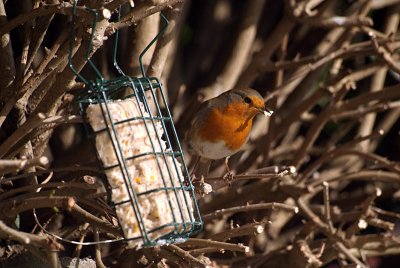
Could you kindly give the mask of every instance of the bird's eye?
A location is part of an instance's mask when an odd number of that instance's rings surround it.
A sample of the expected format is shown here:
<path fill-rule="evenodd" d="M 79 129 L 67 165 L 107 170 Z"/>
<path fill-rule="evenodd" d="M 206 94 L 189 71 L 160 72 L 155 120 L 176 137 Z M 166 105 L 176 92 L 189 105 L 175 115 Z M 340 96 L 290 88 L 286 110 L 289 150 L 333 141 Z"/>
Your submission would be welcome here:
<path fill-rule="evenodd" d="M 252 103 L 252 102 L 251 98 L 247 97 L 245 97 L 244 100 L 244 102 L 248 104 Z"/>

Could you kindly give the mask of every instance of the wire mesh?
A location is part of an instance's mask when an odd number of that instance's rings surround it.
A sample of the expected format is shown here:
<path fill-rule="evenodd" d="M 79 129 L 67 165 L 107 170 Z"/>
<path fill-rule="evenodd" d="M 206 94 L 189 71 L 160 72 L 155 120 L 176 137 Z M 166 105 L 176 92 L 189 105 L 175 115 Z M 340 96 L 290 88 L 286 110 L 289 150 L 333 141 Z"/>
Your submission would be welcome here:
<path fill-rule="evenodd" d="M 97 77 L 96 81 L 89 80 L 80 75 L 73 66 L 71 53 L 75 31 L 76 6 L 74 2 L 69 64 L 71 69 L 87 86 L 88 90 L 78 97 L 78 102 L 82 116 L 86 120 L 85 128 L 96 149 L 97 158 L 106 174 L 113 174 L 118 170 L 118 176 L 122 179 L 127 198 L 115 202 L 113 195 L 116 191 L 116 186 L 109 183 L 108 191 L 111 204 L 117 212 L 129 206 L 134 213 L 134 220 L 137 224 L 138 232 L 128 232 L 124 226 L 119 221 L 127 241 L 141 241 L 140 244 L 144 246 L 152 246 L 167 243 L 181 242 L 202 229 L 202 222 L 183 153 L 163 91 L 160 81 L 156 78 L 146 78 L 142 60 L 142 56 L 147 50 L 165 30 L 168 25 L 168 20 L 161 14 L 162 19 L 167 23 L 164 27 L 139 56 L 139 61 L 143 77 L 132 77 L 125 75 L 116 60 L 118 43 L 118 34 L 117 32 L 114 47 L 114 65 L 120 76 L 111 80 L 105 80 L 94 64 L 90 60 L 91 47 L 87 48 L 86 56 L 90 66 L 94 71 Z M 139 190 L 140 178 L 135 178 L 132 172 L 132 165 L 141 161 L 146 161 L 150 159 L 154 162 L 156 178 L 160 183 L 159 187 Z M 122 129 L 131 128 L 135 124 L 139 124 L 144 127 L 149 143 L 149 149 L 137 148 L 127 149 L 126 138 Z M 144 211 L 144 201 L 153 200 L 158 197 L 166 199 L 164 211 L 168 213 L 162 216 L 164 220 L 160 226 L 150 226 L 148 219 L 149 215 L 148 211 Z M 122 118 L 116 118 L 112 106 L 122 101 L 130 101 L 132 105 L 138 107 L 139 114 Z M 87 110 L 92 105 L 97 105 L 101 112 L 103 127 L 99 129 L 94 129 L 87 120 Z M 110 145 L 115 163 L 107 164 L 100 154 L 98 143 L 101 136 L 101 141 Z M 94 16 L 89 46 L 91 46 L 97 20 L 97 10 L 87 9 Z M 121 99 L 122 92 L 129 92 Z M 128 142 L 134 145 L 135 141 Z M 151 203 L 153 207 L 158 204 Z"/>

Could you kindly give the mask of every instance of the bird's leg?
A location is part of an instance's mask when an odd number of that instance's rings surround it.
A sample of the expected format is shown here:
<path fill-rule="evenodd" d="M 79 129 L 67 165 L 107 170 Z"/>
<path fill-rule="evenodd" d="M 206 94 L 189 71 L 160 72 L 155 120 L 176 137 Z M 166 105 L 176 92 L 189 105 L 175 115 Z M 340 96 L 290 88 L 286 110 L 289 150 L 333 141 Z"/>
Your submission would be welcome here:
<path fill-rule="evenodd" d="M 224 163 L 227 173 L 231 173 L 228 162 L 230 157 L 231 156 L 227 156 L 224 161 Z"/>
<path fill-rule="evenodd" d="M 207 177 L 209 173 L 209 171 L 211 164 L 212 160 L 203 158 L 204 157 L 198 156 L 194 160 L 193 165 L 190 169 L 190 176 L 194 176 L 195 175 L 198 177 L 202 176 Z"/>
<path fill-rule="evenodd" d="M 196 193 L 201 195 L 203 198 L 205 194 L 204 189 L 204 177 L 202 174 L 200 179 L 198 179 L 193 173 L 192 177 L 192 181 L 194 189 Z"/>
<path fill-rule="evenodd" d="M 193 176 L 195 175 L 194 173 L 196 170 L 200 161 L 201 156 L 200 158 L 200 156 L 196 156 L 196 158 L 194 160 L 193 165 L 190 170 L 189 174 L 191 175 L 189 176 Z"/>
<path fill-rule="evenodd" d="M 227 157 L 226 157 L 224 162 L 227 173 L 224 174 L 223 179 L 228 182 L 228 185 L 231 186 L 231 183 L 233 179 L 233 174 L 230 169 L 228 163 L 230 156 L 229 156 Z"/>

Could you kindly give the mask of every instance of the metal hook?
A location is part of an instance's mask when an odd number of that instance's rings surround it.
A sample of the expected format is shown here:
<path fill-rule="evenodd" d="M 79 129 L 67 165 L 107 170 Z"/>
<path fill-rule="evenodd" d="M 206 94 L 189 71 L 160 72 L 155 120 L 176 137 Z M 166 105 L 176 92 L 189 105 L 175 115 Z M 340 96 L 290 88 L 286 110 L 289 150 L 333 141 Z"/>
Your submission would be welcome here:
<path fill-rule="evenodd" d="M 152 40 L 145 48 L 141 53 L 139 57 L 139 61 L 141 72 L 143 77 L 147 77 L 146 76 L 143 64 L 142 59 L 144 55 L 148 50 L 155 42 L 166 30 L 169 25 L 169 22 L 167 18 L 160 12 L 160 15 L 163 20 L 164 20 L 165 24 L 163 28 L 161 30 Z"/>
<path fill-rule="evenodd" d="M 119 36 L 119 30 L 117 29 L 115 33 L 114 49 L 113 54 L 113 64 L 116 69 L 120 75 L 126 76 L 122 69 L 119 65 L 116 58 L 117 58 L 117 52 Z M 120 19 L 121 13 L 121 5 L 118 10 L 118 17 L 117 21 L 121 20 Z"/>
<path fill-rule="evenodd" d="M 167 18 L 160 12 L 161 17 L 165 23 L 164 27 L 160 30 L 160 31 L 150 42 L 139 55 L 139 62 L 142 75 L 142 77 L 146 78 L 146 76 L 142 59 L 144 55 L 148 50 L 166 30 L 169 25 L 169 22 Z M 114 47 L 113 61 L 114 66 L 121 75 L 126 75 L 121 68 L 117 62 L 116 58 L 117 56 L 117 51 L 118 43 L 119 31 L 117 30 L 116 29 Z M 118 22 L 120 19 L 121 7 L 119 8 L 118 17 Z"/>
<path fill-rule="evenodd" d="M 77 4 L 77 0 L 74 0 L 73 9 L 73 13 L 71 30 L 69 52 L 69 67 L 74 74 L 84 83 L 89 85 L 92 83 L 80 74 L 73 65 L 72 60 L 72 53 L 74 41 L 76 26 Z M 104 81 L 104 78 L 98 69 L 90 59 L 90 53 L 92 52 L 94 35 L 98 18 L 98 14 L 97 10 L 88 8 L 86 6 L 85 10 L 93 15 L 92 30 L 88 46 L 86 52 L 86 59 L 88 63 L 94 71 L 96 75 L 100 81 Z M 149 49 L 166 30 L 169 25 L 168 19 L 160 12 L 161 17 L 165 23 L 164 27 L 160 31 L 150 42 L 139 55 L 139 63 L 142 75 L 145 79 L 146 76 L 143 63 L 143 56 Z M 124 76 L 126 75 L 118 64 L 116 59 L 117 55 L 117 51 L 119 35 L 118 29 L 115 34 L 114 50 L 113 57 L 113 64 L 119 73 Z M 121 12 L 121 5 L 118 12 L 118 21 L 120 20 Z"/>
<path fill-rule="evenodd" d="M 92 84 L 78 72 L 73 65 L 72 60 L 72 53 L 74 41 L 75 32 L 76 24 L 77 2 L 77 0 L 74 0 L 73 9 L 73 13 L 71 31 L 70 37 L 69 52 L 69 56 L 68 61 L 69 67 L 74 74 L 83 82 L 88 85 Z M 98 14 L 97 10 L 91 9 L 86 7 L 85 10 L 91 13 L 92 13 L 93 17 L 92 26 L 92 30 L 88 46 L 86 52 L 86 59 L 89 64 L 92 68 L 96 74 L 99 80 L 103 81 L 104 79 L 102 75 L 91 60 L 90 59 L 90 53 L 92 52 L 94 35 L 98 18 Z"/>

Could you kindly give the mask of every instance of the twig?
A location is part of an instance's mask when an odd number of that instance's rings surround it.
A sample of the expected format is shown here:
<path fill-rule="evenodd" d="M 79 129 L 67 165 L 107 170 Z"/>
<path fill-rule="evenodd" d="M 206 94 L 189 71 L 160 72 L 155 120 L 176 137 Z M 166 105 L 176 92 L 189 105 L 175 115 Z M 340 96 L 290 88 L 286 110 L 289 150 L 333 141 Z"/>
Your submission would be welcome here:
<path fill-rule="evenodd" d="M 359 260 L 351 253 L 349 249 L 344 246 L 343 243 L 339 242 L 337 242 L 336 241 L 335 246 L 339 252 L 343 253 L 347 258 L 356 264 L 357 264 L 358 267 L 362 268 L 366 268 L 368 267 Z"/>
<path fill-rule="evenodd" d="M 3 106 L 0 112 L 0 127 L 2 126 L 8 115 L 15 104 L 17 100 L 14 96 L 13 96 L 9 98 Z"/>
<path fill-rule="evenodd" d="M 397 63 L 391 56 L 390 54 L 392 54 L 384 47 L 379 45 L 375 37 L 373 36 L 372 38 L 373 46 L 375 49 L 377 53 L 386 63 L 392 70 L 398 74 L 400 74 L 400 67 Z"/>
<path fill-rule="evenodd" d="M 321 89 L 323 90 L 318 90 L 316 91 L 292 109 L 292 112 L 285 117 L 277 127 L 277 130 L 275 130 L 275 139 L 276 139 L 282 136 L 293 123 L 300 118 L 300 115 L 309 110 L 322 98 L 326 96 L 329 96 L 330 92 L 327 90 Z M 279 110 L 278 112 L 278 117 L 279 115 Z"/>
<path fill-rule="evenodd" d="M 17 241 L 22 244 L 24 245 L 26 244 L 30 244 L 31 242 L 30 236 L 32 236 L 30 233 L 28 236 L 24 233 L 11 228 L 4 224 L 4 222 L 0 220 L 0 236 L 4 239 L 11 239 Z M 41 241 L 43 240 L 38 240 Z"/>
<path fill-rule="evenodd" d="M 56 68 L 57 76 L 48 85 L 44 85 L 43 91 L 45 94 L 35 110 L 35 113 L 43 113 L 53 117 L 61 104 L 60 99 L 67 89 L 67 88 L 64 86 L 75 82 L 75 73 L 70 71 L 70 69 L 66 67 L 68 61 L 64 61 L 64 64 Z M 87 58 L 90 58 L 104 42 L 104 31 L 109 25 L 108 19 L 104 19 L 97 21 L 97 26 L 92 33 L 99 42 L 92 42 L 90 53 L 87 53 L 87 47 L 89 46 L 90 38 L 83 38 L 81 43 L 80 38 L 76 38 L 76 42 L 78 42 L 74 47 L 72 52 L 76 51 L 72 60 L 72 64 L 77 72 L 81 71 L 87 62 Z M 35 153 L 39 155 L 43 153 L 46 147 L 52 132 L 52 130 L 45 130 L 38 128 L 40 129 L 35 130 L 33 134 L 35 138 L 33 142 Z M 69 52 L 68 45 L 67 47 L 66 56 L 68 56 Z"/>
<path fill-rule="evenodd" d="M 189 238 L 186 242 L 179 244 L 179 246 L 184 247 L 192 248 L 195 247 L 199 247 L 214 248 L 218 250 L 226 250 L 243 252 L 243 253 L 247 254 L 250 252 L 250 248 L 241 244 L 235 244 L 229 243 L 203 239 L 193 238 Z"/>
<path fill-rule="evenodd" d="M 57 53 L 63 44 L 67 39 L 68 37 L 68 33 L 67 31 L 63 31 L 57 38 L 52 46 L 52 48 L 51 49 L 47 51 L 46 56 L 42 61 L 38 67 L 36 71 L 36 74 L 39 75 L 43 73 L 45 69 L 51 61 L 52 60 L 55 58 Z M 60 56 L 61 52 L 59 55 Z"/>
<path fill-rule="evenodd" d="M 9 239 L 17 241 L 23 245 L 36 256 L 45 261 L 51 261 L 48 257 L 54 257 L 57 264 L 55 267 L 58 267 L 58 262 L 57 251 L 65 249 L 62 245 L 53 240 L 49 236 L 44 236 L 36 235 L 15 230 L 7 226 L 0 220 L 0 236 L 4 239 Z M 38 250 L 39 248 L 48 250 L 47 259 L 45 254 L 41 254 Z"/>
<path fill-rule="evenodd" d="M 12 199 L 7 201 L 2 202 L 1 207 L 1 218 L 6 219 L 12 219 L 19 213 L 33 209 L 42 208 L 63 208 L 71 212 L 75 216 L 80 219 L 88 222 L 95 226 L 104 231 L 115 235 L 116 236 L 121 236 L 119 229 L 106 221 L 102 220 L 95 216 L 84 210 L 76 204 L 73 198 L 68 196 L 50 196 L 46 195 L 48 196 L 43 196 L 27 198 L 17 201 Z M 41 187 L 45 187 L 47 185 L 40 185 Z"/>
<path fill-rule="evenodd" d="M 352 44 L 347 47 L 343 47 L 329 53 L 325 54 L 317 54 L 300 58 L 293 58 L 295 59 L 279 62 L 275 62 L 265 63 L 263 71 L 267 72 L 274 71 L 278 69 L 291 69 L 300 67 L 304 65 L 306 67 L 310 70 L 315 70 L 320 67 L 336 59 L 341 58 L 345 58 L 359 56 L 367 56 L 374 52 L 374 49 L 371 47 L 372 41 L 365 41 L 354 44 Z M 379 40 L 377 41 L 379 45 L 383 45 L 388 43 L 392 41 L 386 40 Z M 392 45 L 396 48 L 398 48 L 400 44 L 398 41 L 393 41 Z"/>
<path fill-rule="evenodd" d="M 0 220 L 0 236 L 4 239 L 9 239 L 17 241 L 23 245 L 27 246 L 30 245 L 41 248 L 46 248 L 50 250 L 58 250 L 63 249 L 63 246 L 50 238 L 50 237 L 46 236 L 42 236 L 24 232 L 18 231 L 7 226 L 4 222 Z"/>
<path fill-rule="evenodd" d="M 319 68 L 313 71 L 308 68 L 308 66 L 302 66 L 289 75 L 282 87 L 278 90 L 281 92 L 278 104 L 285 102 L 285 109 L 281 111 L 285 114 L 289 113 L 287 111 L 292 111 L 293 106 L 294 106 L 298 103 L 299 99 L 301 99 L 308 95 L 310 91 L 310 86 L 315 85 L 315 81 L 321 77 L 323 68 Z M 345 29 L 341 28 L 335 28 L 325 35 L 325 36 L 316 46 L 313 53 L 319 55 L 326 55 L 334 49 L 345 31 Z M 351 15 L 350 11 L 346 11 L 346 15 Z"/>
<path fill-rule="evenodd" d="M 86 211 L 79 206 L 75 203 L 71 206 L 70 210 L 71 214 L 78 218 L 79 219 L 87 222 L 94 226 L 95 226 L 99 229 L 114 235 L 118 237 L 121 237 L 120 229 L 117 227 L 108 222 L 101 219 Z"/>
<path fill-rule="evenodd" d="M 142 71 L 138 57 L 150 43 L 160 30 L 166 28 L 166 23 L 159 14 L 153 14 L 144 18 L 137 23 L 134 27 L 130 27 L 125 30 L 127 36 L 126 37 L 125 46 L 129 47 L 126 53 L 122 53 L 126 58 L 132 59 L 127 61 L 122 61 L 122 67 L 124 72 L 129 75 L 134 76 L 140 76 Z M 158 38 L 156 43 L 152 45 L 142 57 L 142 63 L 144 68 L 143 72 L 148 72 L 150 61 L 154 58 L 156 49 L 161 39 L 164 39 L 165 33 Z M 171 28 L 168 26 L 166 30 L 167 31 Z M 145 2 L 141 1 L 139 4 Z M 158 74 L 156 77 L 160 77 Z M 125 94 L 131 94 L 126 92 Z"/>
<path fill-rule="evenodd" d="M 329 183 L 337 181 L 351 181 L 356 180 L 377 181 L 385 182 L 389 183 L 400 182 L 400 175 L 392 172 L 387 172 L 379 170 L 377 171 L 363 171 L 350 174 L 346 174 L 331 178 L 327 178 L 325 181 Z M 310 182 L 308 186 L 315 187 L 323 183 L 323 182 L 319 180 L 318 181 Z"/>
<path fill-rule="evenodd" d="M 305 214 L 317 227 L 326 232 L 328 232 L 328 237 L 332 235 L 329 231 L 329 229 L 327 225 L 323 223 L 319 217 L 312 211 L 307 203 L 307 200 L 311 197 L 309 193 L 308 195 L 304 195 L 299 198 L 298 197 L 297 203 L 299 208 L 301 212 Z"/>
<path fill-rule="evenodd" d="M 43 113 L 38 113 L 28 120 L 15 131 L 13 133 L 9 138 L 0 145 L 0 157 L 4 157 L 18 142 L 24 139 L 28 135 L 36 128 L 44 124 L 52 124 L 69 123 L 73 123 L 82 122 L 81 116 L 58 116 L 46 117 Z"/>
<path fill-rule="evenodd" d="M 2 89 L 0 92 L 0 102 L 3 104 L 13 94 L 15 75 L 15 64 L 13 55 L 13 51 L 10 40 L 10 33 L 5 33 L 0 35 L 0 88 Z M 7 23 L 7 14 L 4 5 L 4 0 L 0 4 L 0 28 Z M 7 110 L 12 108 L 2 106 L 0 116 L 0 126 L 2 125 L 5 119 L 4 114 L 8 114 Z M 14 102 L 12 105 L 16 104 Z"/>
<path fill-rule="evenodd" d="M 33 44 L 30 48 L 28 56 L 28 60 L 25 67 L 24 73 L 26 74 L 32 63 L 41 45 L 47 32 L 49 26 L 52 20 L 53 20 L 54 14 L 50 14 L 52 15 L 40 17 L 36 22 L 36 26 L 35 27 L 36 31 L 34 31 L 31 38 L 32 40 L 32 44 Z"/>
<path fill-rule="evenodd" d="M 29 198 L 22 200 L 16 201 L 12 199 L 2 202 L 1 207 L 1 219 L 13 219 L 17 215 L 25 211 L 31 210 L 35 208 L 47 208 L 58 207 L 68 209 L 70 208 L 71 199 L 74 200 L 70 197 L 58 196 L 49 196 L 45 197 L 35 197 Z"/>
<path fill-rule="evenodd" d="M 388 6 L 396 5 L 396 4 L 400 3 L 400 1 L 398 0 L 373 0 L 371 4 L 371 9 L 380 9 L 384 8 Z"/>
<path fill-rule="evenodd" d="M 169 245 L 164 246 L 164 248 L 170 251 L 179 256 L 190 264 L 190 267 L 197 267 L 204 268 L 205 266 L 205 264 L 201 261 L 194 257 L 188 252 L 173 244 Z"/>
<path fill-rule="evenodd" d="M 240 26 L 238 28 L 237 38 L 236 38 L 229 56 L 228 60 L 226 61 L 222 71 L 218 75 L 216 81 L 208 87 L 201 90 L 205 96 L 212 96 L 232 88 L 234 87 L 240 74 L 245 66 L 250 55 L 252 46 L 256 36 L 256 27 L 262 14 L 263 8 L 266 2 L 265 0 L 254 0 L 246 3 L 244 8 Z"/>
<path fill-rule="evenodd" d="M 348 17 L 334 16 L 336 17 L 327 18 L 323 18 L 319 23 L 318 19 L 313 21 L 316 22 L 315 26 L 319 26 L 328 28 L 341 27 L 349 27 L 360 26 L 358 27 L 365 26 L 373 26 L 373 22 L 371 18 L 361 17 Z"/>
<path fill-rule="evenodd" d="M 14 189 L 1 194 L 0 197 L 0 201 L 6 200 L 11 198 L 14 197 L 14 201 L 17 201 L 21 199 L 21 197 L 16 198 L 17 195 L 26 192 L 30 192 L 35 191 L 40 192 L 36 190 L 39 189 L 49 189 L 56 188 L 58 192 L 66 189 L 73 189 L 78 196 L 79 192 L 78 189 L 82 189 L 83 191 L 87 193 L 89 191 L 96 191 L 96 187 L 94 186 L 89 185 L 85 183 L 69 182 L 68 183 L 62 182 L 53 182 L 51 183 L 39 184 L 23 186 Z"/>
<path fill-rule="evenodd" d="M 342 101 L 338 106 L 338 110 L 348 110 L 355 109 L 360 106 L 365 105 L 366 105 L 371 102 L 375 101 L 376 102 L 384 102 L 400 98 L 400 85 L 395 85 L 393 86 L 387 87 L 382 89 L 382 90 L 375 92 L 366 93 L 350 99 Z"/>
<path fill-rule="evenodd" d="M 374 25 L 372 19 L 368 18 L 360 17 L 356 16 L 352 17 L 334 16 L 335 17 L 324 18 L 314 19 L 316 18 L 303 19 L 299 19 L 300 22 L 314 26 L 319 27 L 327 28 L 331 28 L 344 27 L 344 28 L 357 26 L 361 27 L 362 26 L 370 26 Z"/>
<path fill-rule="evenodd" d="M 331 116 L 333 120 L 341 120 L 351 118 L 355 118 L 359 117 L 364 116 L 371 113 L 383 112 L 391 109 L 395 109 L 400 107 L 400 101 L 395 101 L 391 102 L 381 102 L 363 107 L 359 107 L 356 109 L 347 111 L 345 110 L 336 111 L 338 112 Z"/>
<path fill-rule="evenodd" d="M 383 135 L 383 132 L 372 133 L 372 134 L 354 139 L 354 140 L 339 146 L 326 152 L 322 155 L 315 161 L 308 166 L 300 175 L 299 181 L 307 179 L 310 175 L 326 162 L 331 159 L 333 159 L 343 155 L 353 154 L 368 158 L 383 164 L 393 170 L 391 163 L 383 158 L 373 154 L 364 153 L 361 151 L 354 149 L 347 149 L 353 147 L 359 143 L 365 140 L 372 139 Z"/>
<path fill-rule="evenodd" d="M 28 120 L 15 131 L 13 133 L 9 138 L 0 145 L 0 158 L 4 157 L 11 148 L 28 133 L 34 128 L 39 125 L 41 120 L 45 118 L 44 114 L 37 114 L 35 117 L 30 120 Z"/>
<path fill-rule="evenodd" d="M 60 267 L 61 265 L 60 260 L 58 254 L 58 252 L 54 251 L 50 251 L 46 252 L 47 257 L 47 261 L 48 261 L 51 267 Z"/>
<path fill-rule="evenodd" d="M 29 49 L 30 47 L 32 30 L 33 26 L 32 22 L 27 22 L 23 27 L 23 43 L 22 54 L 19 60 L 19 62 L 16 69 L 17 69 L 15 86 L 16 88 L 20 88 L 23 83 L 25 73 L 25 69 L 28 58 Z M 22 109 L 22 104 L 21 107 Z"/>
<path fill-rule="evenodd" d="M 73 258 L 79 258 L 82 250 L 83 246 L 82 244 L 84 240 L 87 235 L 89 226 L 91 226 L 87 223 L 84 223 L 79 229 L 79 234 L 80 238 L 79 239 L 78 244 L 76 244 L 75 248 L 72 254 L 71 254 Z"/>
<path fill-rule="evenodd" d="M 235 87 L 247 87 L 252 83 L 259 73 L 259 70 L 263 68 L 264 64 L 269 60 L 271 56 L 279 46 L 287 33 L 295 26 L 295 22 L 287 16 L 284 16 L 278 24 L 274 29 L 260 51 L 254 54 L 252 59 L 250 63 L 247 68 L 243 71 L 238 80 Z"/>
<path fill-rule="evenodd" d="M 375 227 L 380 228 L 386 231 L 388 231 L 390 232 L 394 230 L 395 226 L 395 224 L 394 223 L 382 220 L 381 219 L 368 217 L 367 219 L 366 217 L 366 222 L 370 225 Z"/>
<path fill-rule="evenodd" d="M 14 181 L 19 179 L 24 178 L 27 176 L 36 176 L 48 173 L 57 172 L 80 172 L 85 171 L 87 175 L 93 174 L 96 175 L 102 174 L 103 172 L 97 168 L 88 166 L 81 166 L 78 165 L 69 167 L 61 168 L 49 169 L 39 170 L 39 171 L 22 174 L 5 178 L 1 181 L 5 182 L 10 181 Z"/>
<path fill-rule="evenodd" d="M 343 87 L 337 95 L 328 106 L 321 112 L 312 125 L 309 129 L 301 146 L 294 156 L 293 159 L 293 165 L 297 168 L 299 168 L 301 164 L 305 161 L 305 156 L 308 152 L 308 151 L 314 143 L 323 127 L 329 119 L 331 115 L 337 109 L 336 104 L 339 100 L 343 98 L 349 89 L 348 87 Z"/>
<path fill-rule="evenodd" d="M 223 209 L 217 210 L 211 213 L 202 216 L 203 221 L 208 221 L 212 219 L 218 218 L 226 214 L 236 213 L 239 212 L 246 211 L 261 210 L 270 209 L 274 210 L 277 209 L 281 209 L 289 211 L 296 213 L 298 212 L 298 208 L 296 206 L 288 205 L 287 204 L 273 202 L 273 203 L 248 204 L 247 205 L 234 207 Z"/>
<path fill-rule="evenodd" d="M 367 228 L 368 224 L 368 223 L 367 219 L 370 218 L 370 209 L 372 205 L 376 198 L 380 196 L 382 193 L 381 189 L 377 188 L 376 188 L 374 194 L 370 194 L 367 198 L 362 204 L 360 213 L 358 217 L 353 224 L 348 227 L 345 233 L 347 239 L 352 239 L 355 234 L 361 229 L 363 229 Z"/>
<path fill-rule="evenodd" d="M 109 36 L 113 34 L 117 30 L 136 24 L 142 19 L 167 8 L 169 8 L 179 3 L 183 3 L 183 0 L 169 0 L 163 2 L 159 5 L 154 5 L 149 1 L 142 2 L 137 5 L 132 11 L 122 17 L 120 21 L 112 23 L 108 26 L 105 32 L 105 36 Z"/>
<path fill-rule="evenodd" d="M 35 166 L 41 165 L 42 166 L 47 165 L 49 162 L 48 158 L 43 156 L 43 157 L 36 158 L 30 159 L 15 159 L 17 160 L 0 159 L 0 174 L 5 174 L 13 172 L 18 172 L 18 171 L 26 169 L 30 167 Z"/>
<path fill-rule="evenodd" d="M 307 264 L 308 264 L 312 267 L 320 267 L 322 266 L 322 262 L 319 258 L 322 256 L 317 256 L 320 254 L 314 254 L 311 249 L 309 244 L 304 240 L 298 240 L 296 244 L 299 250 L 303 256 Z M 322 245 L 321 250 L 324 250 L 324 243 L 323 246 Z"/>
<path fill-rule="evenodd" d="M 287 166 L 283 165 L 275 166 L 277 165 L 273 166 L 269 166 L 251 170 L 251 171 L 241 174 L 237 175 L 248 175 L 269 174 L 273 175 L 273 174 L 277 175 L 284 172 L 288 172 L 289 174 L 293 174 L 297 171 L 296 170 L 294 166 Z"/>
<path fill-rule="evenodd" d="M 69 44 L 67 41 L 68 36 L 68 31 L 65 31 L 60 34 L 54 43 L 51 49 L 41 63 L 32 76 L 26 79 L 20 93 L 23 96 L 18 96 L 22 102 L 26 103 L 28 109 L 32 114 L 39 112 L 35 110 L 44 97 L 48 92 L 50 88 L 57 79 L 58 75 L 66 68 L 70 51 Z M 74 39 L 73 47 L 71 52 L 73 56 L 82 44 L 82 38 L 80 35 L 76 35 Z M 70 87 L 67 85 L 63 90 L 66 90 Z M 54 115 L 54 113 L 49 113 L 49 115 Z"/>
<path fill-rule="evenodd" d="M 342 37 L 342 41 L 340 45 L 340 49 L 346 49 L 349 47 L 354 36 L 357 32 L 359 29 L 355 27 L 351 27 L 345 31 Z M 333 61 L 333 62 L 331 67 L 329 71 L 330 77 L 334 77 L 338 75 L 340 70 L 341 70 L 344 59 L 342 58 L 338 58 Z M 360 9 L 357 13 L 357 16 L 352 16 L 348 18 L 353 18 L 357 17 L 358 18 L 364 18 L 365 15 L 361 7 Z"/>
<path fill-rule="evenodd" d="M 285 1 L 286 5 L 286 10 L 292 18 L 300 22 L 314 26 L 320 27 L 331 28 L 343 27 L 366 26 L 372 26 L 373 22 L 370 18 L 364 18 L 358 14 L 344 17 L 340 16 L 335 16 L 327 18 L 322 18 L 324 17 L 318 16 L 321 12 L 311 11 L 308 4 L 305 8 L 299 6 L 297 7 L 293 5 L 291 1 Z"/>
<path fill-rule="evenodd" d="M 252 223 L 228 230 L 212 235 L 210 238 L 214 240 L 220 241 L 224 241 L 229 240 L 232 238 L 242 236 L 255 235 L 253 236 L 260 234 L 264 232 L 264 224 L 262 223 Z"/>
<path fill-rule="evenodd" d="M 373 211 L 379 214 L 390 217 L 397 219 L 400 219 L 400 214 L 393 212 L 384 210 L 377 207 L 372 206 L 371 208 L 372 210 Z"/>
<path fill-rule="evenodd" d="M 99 268 L 106 268 L 102 260 L 100 246 L 97 244 L 95 244 L 95 255 L 96 263 Z M 94 236 L 94 240 L 95 242 L 99 242 L 99 234 L 97 228 L 94 228 L 93 234 Z"/>
<path fill-rule="evenodd" d="M 121 5 L 123 5 L 131 0 L 113 0 L 115 1 L 111 1 L 104 5 L 106 6 L 103 6 L 107 9 L 112 11 L 116 9 Z"/>
<path fill-rule="evenodd" d="M 275 135 L 275 132 L 277 124 L 277 120 L 275 116 L 272 116 L 269 121 L 267 134 L 266 134 L 264 147 L 262 155 L 263 155 L 263 160 L 262 164 L 267 165 L 271 158 L 271 150 Z M 282 43 L 278 52 L 279 54 L 279 62 L 283 61 L 286 57 L 288 46 L 289 34 L 287 34 L 282 41 Z M 278 69 L 275 75 L 274 84 L 275 88 L 282 86 L 284 78 L 285 73 L 283 69 Z M 270 110 L 276 110 L 278 105 L 278 97 L 274 96 L 269 100 Z"/>
<path fill-rule="evenodd" d="M 285 170 L 277 174 L 245 174 L 233 175 L 232 180 L 233 181 L 245 180 L 254 179 L 256 180 L 261 179 L 267 179 L 282 178 L 283 176 L 291 174 L 290 171 L 286 170 Z M 205 177 L 204 180 L 208 182 L 211 181 L 220 181 L 224 178 L 221 176 L 217 177 Z"/>
<path fill-rule="evenodd" d="M 175 31 L 176 25 L 180 15 L 181 14 L 182 4 L 177 4 L 175 7 L 166 11 L 165 14 L 169 22 L 169 25 L 166 31 L 157 42 L 149 67 L 147 71 L 147 77 L 161 77 L 167 58 L 169 54 L 169 50 L 173 40 L 176 36 Z"/>
<path fill-rule="evenodd" d="M 394 125 L 394 124 L 398 122 L 400 115 L 400 108 L 397 108 L 390 111 L 389 111 L 377 125 L 376 129 L 382 130 L 384 133 L 388 133 L 388 132 Z M 381 137 L 371 142 L 369 149 L 371 151 L 375 151 L 377 147 L 380 143 L 383 137 Z"/>
<path fill-rule="evenodd" d="M 304 160 L 304 157 L 315 141 L 326 122 L 331 118 L 332 114 L 339 110 L 343 108 L 341 101 L 353 85 L 354 82 L 364 78 L 379 70 L 380 66 L 375 64 L 373 64 L 361 70 L 356 71 L 342 78 L 337 82 L 332 85 L 327 87 L 330 92 L 336 92 L 335 96 L 330 104 L 319 115 L 314 122 L 310 128 L 307 133 L 304 141 L 302 145 L 295 155 L 293 159 L 294 164 L 298 169 Z"/>
<path fill-rule="evenodd" d="M 327 182 L 323 182 L 323 191 L 324 205 L 325 209 L 324 212 L 327 224 L 329 228 L 329 231 L 333 234 L 335 233 L 335 229 L 332 222 L 331 215 L 330 201 L 329 192 L 329 185 Z"/>
<path fill-rule="evenodd" d="M 0 27 L 0 36 L 4 34 L 9 32 L 18 26 L 26 23 L 33 20 L 38 17 L 51 15 L 54 14 L 61 14 L 68 15 L 72 14 L 73 7 L 70 3 L 66 2 L 62 2 L 62 3 L 54 5 L 44 5 L 27 13 L 24 13 L 14 18 L 4 25 Z M 77 16 L 88 17 L 86 18 L 91 18 L 91 16 L 85 9 L 85 7 L 77 6 Z"/>

